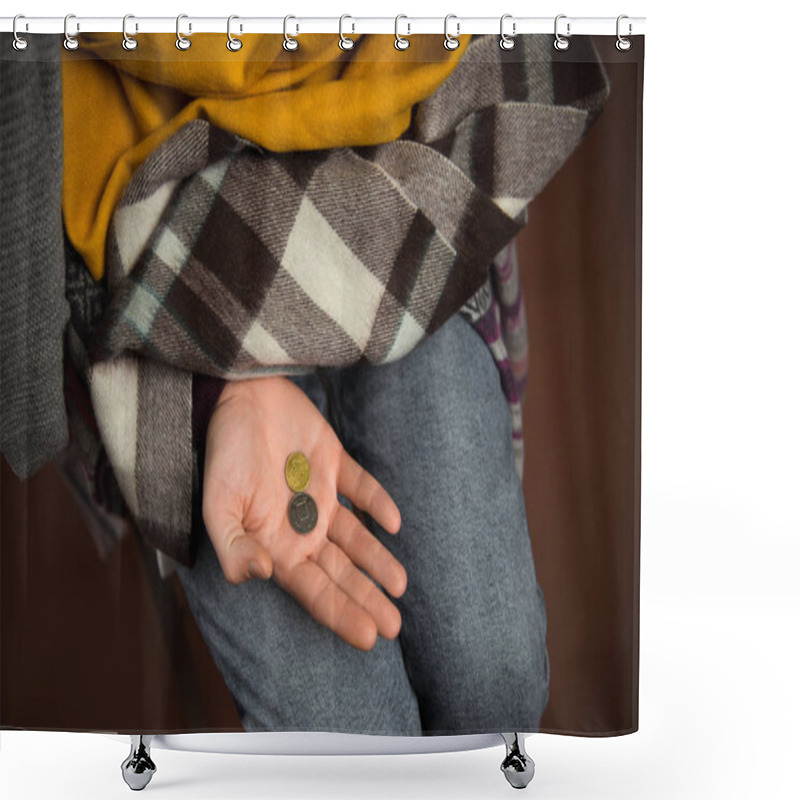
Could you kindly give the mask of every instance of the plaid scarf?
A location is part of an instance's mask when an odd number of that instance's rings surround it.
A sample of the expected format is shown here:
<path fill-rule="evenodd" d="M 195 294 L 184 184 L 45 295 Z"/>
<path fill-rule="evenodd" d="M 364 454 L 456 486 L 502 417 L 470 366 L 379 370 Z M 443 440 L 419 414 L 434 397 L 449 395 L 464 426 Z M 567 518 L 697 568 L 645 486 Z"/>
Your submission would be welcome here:
<path fill-rule="evenodd" d="M 399 139 L 382 145 L 274 154 L 200 120 L 188 123 L 147 159 L 127 187 L 108 234 L 107 273 L 111 302 L 90 346 L 90 392 L 100 431 L 122 493 L 145 540 L 177 560 L 189 564 L 193 482 L 198 482 L 191 441 L 192 371 L 229 379 L 312 371 L 318 365 L 378 364 L 401 358 L 459 311 L 485 326 L 497 291 L 491 266 L 527 220 L 526 208 L 573 151 L 605 101 L 607 80 L 589 40 L 574 39 L 569 61 L 560 61 L 548 35 L 518 36 L 515 50 L 501 51 L 494 36 L 473 37 L 459 65 L 435 93 L 418 105 L 411 128 Z"/>

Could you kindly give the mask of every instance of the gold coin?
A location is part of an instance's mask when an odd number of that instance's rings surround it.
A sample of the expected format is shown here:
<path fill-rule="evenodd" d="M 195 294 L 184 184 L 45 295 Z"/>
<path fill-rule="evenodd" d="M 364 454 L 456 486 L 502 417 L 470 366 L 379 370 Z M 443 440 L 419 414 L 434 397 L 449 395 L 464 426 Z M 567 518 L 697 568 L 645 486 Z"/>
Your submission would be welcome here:
<path fill-rule="evenodd" d="M 296 451 L 291 453 L 287 459 L 285 467 L 285 473 L 286 481 L 290 489 L 295 492 L 302 492 L 307 486 L 310 479 L 310 467 L 307 459 L 301 451 Z"/>

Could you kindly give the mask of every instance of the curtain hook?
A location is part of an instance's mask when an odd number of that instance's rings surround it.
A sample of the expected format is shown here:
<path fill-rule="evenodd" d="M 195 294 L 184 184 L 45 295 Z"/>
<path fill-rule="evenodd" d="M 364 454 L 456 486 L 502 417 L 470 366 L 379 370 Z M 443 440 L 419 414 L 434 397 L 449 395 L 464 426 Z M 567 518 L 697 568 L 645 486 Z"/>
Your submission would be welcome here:
<path fill-rule="evenodd" d="M 130 19 L 135 19 L 134 15 L 130 14 L 126 14 L 123 18 L 122 27 L 123 38 L 122 43 L 122 47 L 127 51 L 131 51 L 136 49 L 138 45 L 138 42 L 135 37 L 129 36 L 127 32 L 127 21 Z M 135 23 L 135 30 L 138 31 L 138 23 Z"/>
<path fill-rule="evenodd" d="M 291 15 L 287 15 L 284 19 L 284 23 L 283 27 L 284 37 L 283 48 L 288 51 L 293 51 L 297 49 L 299 45 L 299 43 L 297 39 L 290 36 L 287 31 L 287 24 L 289 19 L 295 19 L 297 18 Z"/>
<path fill-rule="evenodd" d="M 25 19 L 25 16 L 21 14 L 16 14 L 13 19 L 12 29 L 13 35 L 13 40 L 12 44 L 15 50 L 22 51 L 26 49 L 28 45 L 27 39 L 19 36 L 17 28 L 18 20 Z M 26 31 L 28 30 L 28 26 L 26 22 Z"/>
<path fill-rule="evenodd" d="M 513 16 L 510 14 L 505 14 L 501 16 L 500 23 L 500 37 L 499 46 L 504 50 L 512 50 L 515 46 L 515 39 L 513 38 L 516 34 L 516 23 L 512 21 L 512 35 L 510 36 L 504 33 L 504 20 Z"/>
<path fill-rule="evenodd" d="M 64 38 L 63 45 L 66 50 L 73 51 L 79 48 L 79 44 L 78 39 L 69 34 L 68 25 L 70 19 L 76 18 L 76 14 L 67 14 L 64 19 Z M 79 24 L 76 25 L 76 30 L 79 30 Z"/>
<path fill-rule="evenodd" d="M 456 37 L 450 36 L 448 32 L 448 23 L 451 18 L 456 18 L 457 14 L 449 14 L 445 16 L 444 25 L 444 34 L 445 38 L 443 44 L 446 49 L 452 51 L 458 48 L 460 43 L 457 37 L 460 33 L 460 22 L 456 22 Z"/>
<path fill-rule="evenodd" d="M 349 14 L 345 14 L 340 17 L 339 26 L 339 35 L 340 37 L 339 46 L 341 50 L 348 51 L 352 50 L 355 45 L 354 39 L 343 36 L 343 22 L 346 18 L 353 19 Z"/>
<path fill-rule="evenodd" d="M 395 18 L 395 41 L 394 46 L 399 51 L 404 51 L 410 47 L 410 39 L 399 36 L 399 20 L 402 18 L 407 20 L 407 15 L 401 14 Z M 408 34 L 410 34 L 410 23 L 407 22 Z"/>
<path fill-rule="evenodd" d="M 228 40 L 226 44 L 227 49 L 232 52 L 237 52 L 243 47 L 243 41 L 231 35 L 231 21 L 240 18 L 236 15 L 232 15 L 228 17 L 227 26 L 227 34 Z M 240 24 L 240 32 L 242 31 L 242 27 Z"/>
<path fill-rule="evenodd" d="M 567 37 L 560 34 L 558 30 L 558 24 L 560 19 L 566 19 L 568 15 L 560 14 L 555 17 L 554 30 L 555 37 L 554 44 L 555 49 L 562 51 L 568 49 L 570 43 L 568 37 L 571 35 L 570 30 L 570 21 L 567 22 Z"/>
<path fill-rule="evenodd" d="M 188 18 L 188 14 L 179 14 L 176 19 L 176 48 L 182 51 L 188 50 L 191 45 L 191 40 L 181 34 L 180 25 L 182 19 Z M 189 24 L 189 33 L 191 36 L 191 21 Z"/>
<path fill-rule="evenodd" d="M 626 15 L 620 15 L 617 19 L 616 31 L 617 35 L 616 48 L 620 51 L 624 52 L 629 50 L 632 44 L 631 40 L 621 35 L 621 20 L 630 18 Z M 628 26 L 628 35 L 632 35 L 632 25 L 629 21 Z"/>

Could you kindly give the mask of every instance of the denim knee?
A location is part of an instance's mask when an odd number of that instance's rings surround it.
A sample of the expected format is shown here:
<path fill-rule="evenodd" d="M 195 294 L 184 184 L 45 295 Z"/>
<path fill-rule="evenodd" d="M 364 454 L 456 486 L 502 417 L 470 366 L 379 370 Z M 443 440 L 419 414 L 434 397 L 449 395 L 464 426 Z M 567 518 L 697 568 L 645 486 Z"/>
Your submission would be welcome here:
<path fill-rule="evenodd" d="M 549 665 L 541 590 L 538 586 L 532 598 L 524 598 L 521 606 L 516 598 L 508 598 L 508 607 L 480 615 L 479 626 L 473 608 L 463 607 L 463 613 L 449 613 L 446 625 L 440 625 L 430 634 L 431 644 L 424 655 L 418 653 L 412 660 L 410 674 L 418 694 L 423 729 L 428 735 L 509 730 L 532 732 L 537 731 L 549 698 Z M 476 604 L 482 602 L 479 593 L 475 599 Z"/>

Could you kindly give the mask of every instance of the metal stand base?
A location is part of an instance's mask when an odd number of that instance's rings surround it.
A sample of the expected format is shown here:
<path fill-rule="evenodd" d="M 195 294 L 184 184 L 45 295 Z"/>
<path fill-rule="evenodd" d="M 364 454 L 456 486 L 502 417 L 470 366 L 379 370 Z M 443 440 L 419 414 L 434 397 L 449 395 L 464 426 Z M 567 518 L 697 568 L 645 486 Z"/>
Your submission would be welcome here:
<path fill-rule="evenodd" d="M 142 790 L 148 785 L 157 768 L 150 755 L 150 745 L 155 735 L 130 735 L 131 743 L 130 753 L 121 765 L 123 779 L 132 790 Z M 534 776 L 535 768 L 534 762 L 525 751 L 523 735 L 516 733 L 501 733 L 506 745 L 506 756 L 500 767 L 510 785 L 515 788 L 522 789 L 528 785 Z"/>
<path fill-rule="evenodd" d="M 507 754 L 500 767 L 510 785 L 515 788 L 522 789 L 526 787 L 534 777 L 535 769 L 535 764 L 525 750 L 523 737 L 517 733 L 501 733 L 506 745 Z"/>
<path fill-rule="evenodd" d="M 150 756 L 150 744 L 154 735 L 130 735 L 131 743 L 131 749 L 128 757 L 122 762 L 121 767 L 123 779 L 132 790 L 142 790 L 148 785 L 157 768 Z"/>

